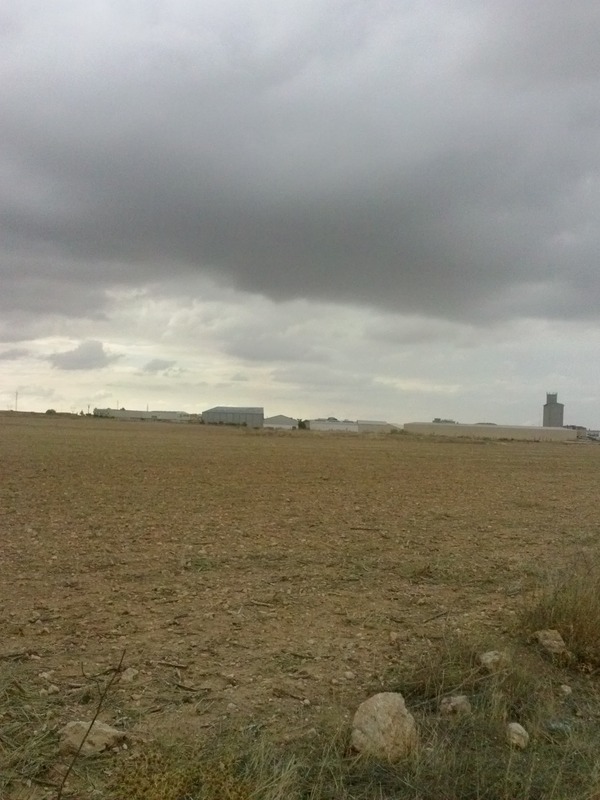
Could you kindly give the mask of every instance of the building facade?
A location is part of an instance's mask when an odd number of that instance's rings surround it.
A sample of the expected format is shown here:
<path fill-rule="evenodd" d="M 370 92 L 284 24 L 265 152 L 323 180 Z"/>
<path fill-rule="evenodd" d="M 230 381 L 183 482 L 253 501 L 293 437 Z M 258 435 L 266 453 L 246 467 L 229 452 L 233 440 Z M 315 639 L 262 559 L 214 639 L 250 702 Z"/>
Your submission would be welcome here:
<path fill-rule="evenodd" d="M 407 433 L 443 436 L 448 437 L 465 437 L 477 439 L 496 439 L 530 441 L 575 441 L 578 437 L 576 430 L 561 428 L 477 424 L 439 423 L 406 423 L 403 428 Z"/>
<path fill-rule="evenodd" d="M 234 425 L 245 426 L 251 428 L 262 428 L 264 421 L 264 409 L 261 407 L 236 407 L 218 406 L 202 412 L 202 421 L 206 424 Z"/>
<path fill-rule="evenodd" d="M 93 416 L 124 420 L 143 420 L 154 421 L 177 422 L 199 422 L 199 415 L 178 411 L 148 411 L 119 409 L 103 408 L 94 408 L 93 412 Z"/>
<path fill-rule="evenodd" d="M 293 430 L 297 429 L 299 424 L 298 419 L 293 418 L 283 415 L 276 415 L 265 419 L 264 420 L 264 427 L 266 428 L 282 430 Z"/>
<path fill-rule="evenodd" d="M 358 424 L 354 421 L 344 420 L 344 421 L 329 419 L 315 419 L 307 421 L 308 428 L 312 431 L 331 432 L 347 432 L 358 433 Z"/>

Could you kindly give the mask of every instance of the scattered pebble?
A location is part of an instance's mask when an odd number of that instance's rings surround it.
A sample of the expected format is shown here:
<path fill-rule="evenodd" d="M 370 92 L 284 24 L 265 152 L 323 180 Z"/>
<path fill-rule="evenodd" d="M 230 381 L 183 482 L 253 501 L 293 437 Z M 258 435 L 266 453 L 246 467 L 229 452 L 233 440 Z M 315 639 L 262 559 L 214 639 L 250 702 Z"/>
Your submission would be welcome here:
<path fill-rule="evenodd" d="M 479 660 L 481 664 L 488 672 L 493 673 L 498 672 L 509 666 L 510 662 L 510 656 L 504 651 L 487 651 L 479 656 Z"/>
<path fill-rule="evenodd" d="M 442 698 L 440 705 L 440 712 L 446 715 L 457 714 L 467 714 L 471 713 L 472 708 L 467 696 L 465 695 L 453 695 Z"/>

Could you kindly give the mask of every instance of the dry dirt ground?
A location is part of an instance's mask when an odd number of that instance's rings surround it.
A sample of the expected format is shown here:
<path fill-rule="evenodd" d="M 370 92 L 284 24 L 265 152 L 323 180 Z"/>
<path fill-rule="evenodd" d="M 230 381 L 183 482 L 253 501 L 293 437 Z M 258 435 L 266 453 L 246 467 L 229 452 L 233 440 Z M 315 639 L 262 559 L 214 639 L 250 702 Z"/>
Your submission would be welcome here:
<path fill-rule="evenodd" d="M 389 667 L 414 658 L 448 633 L 460 631 L 495 644 L 511 631 L 520 602 L 542 573 L 597 551 L 600 447 L 592 444 L 438 441 L 401 435 L 361 436 L 304 432 L 276 433 L 198 426 L 4 414 L 0 416 L 0 663 L 11 663 L 43 692 L 53 685 L 51 725 L 91 716 L 96 698 L 94 679 L 119 663 L 138 672 L 116 683 L 101 718 L 139 734 L 169 726 L 209 728 L 224 719 L 267 726 L 288 737 L 307 735 L 329 713 L 350 715 L 358 703 L 384 682 Z"/>

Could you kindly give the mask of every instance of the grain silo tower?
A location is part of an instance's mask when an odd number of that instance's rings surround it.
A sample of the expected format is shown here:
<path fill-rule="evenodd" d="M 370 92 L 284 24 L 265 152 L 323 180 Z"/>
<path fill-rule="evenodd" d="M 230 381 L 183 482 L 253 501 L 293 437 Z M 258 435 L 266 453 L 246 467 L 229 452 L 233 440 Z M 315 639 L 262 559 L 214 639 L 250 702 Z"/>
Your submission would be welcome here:
<path fill-rule="evenodd" d="M 543 427 L 563 427 L 564 405 L 557 402 L 557 393 L 547 393 L 547 400 L 543 408 Z"/>

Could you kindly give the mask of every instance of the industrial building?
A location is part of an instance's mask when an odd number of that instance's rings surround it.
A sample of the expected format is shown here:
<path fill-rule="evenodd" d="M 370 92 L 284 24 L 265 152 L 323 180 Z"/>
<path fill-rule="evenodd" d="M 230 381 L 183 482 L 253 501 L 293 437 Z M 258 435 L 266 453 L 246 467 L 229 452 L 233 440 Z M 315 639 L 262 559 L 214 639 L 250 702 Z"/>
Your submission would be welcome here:
<path fill-rule="evenodd" d="M 261 407 L 238 407 L 218 406 L 202 412 L 202 421 L 206 424 L 237 425 L 252 428 L 262 428 L 264 423 L 264 409 Z"/>
<path fill-rule="evenodd" d="M 180 422 L 199 422 L 199 415 L 178 411 L 149 411 L 118 409 L 104 408 L 105 409 L 94 408 L 92 416 L 116 419 L 127 420 L 140 420 L 157 421 Z"/>
<path fill-rule="evenodd" d="M 453 437 L 464 437 L 480 439 L 495 439 L 533 441 L 575 441 L 578 437 L 577 430 L 555 427 L 511 426 L 487 424 L 429 423 L 422 423 L 416 422 L 404 424 L 404 429 L 407 433 Z"/>
<path fill-rule="evenodd" d="M 299 425 L 298 419 L 293 418 L 280 414 L 264 419 L 264 427 L 266 428 L 284 430 L 293 430 L 298 429 Z"/>
<path fill-rule="evenodd" d="M 358 433 L 358 424 L 354 421 L 346 420 L 342 421 L 335 419 L 315 419 L 307 421 L 307 426 L 311 431 L 332 432 L 347 432 Z"/>
<path fill-rule="evenodd" d="M 398 427 L 385 421 L 369 420 L 357 420 L 358 433 L 389 433 L 395 430 L 398 430 Z"/>
<path fill-rule="evenodd" d="M 543 408 L 543 426 L 559 428 L 563 426 L 564 422 L 564 405 L 557 402 L 557 393 L 547 393 L 547 400 Z"/>
<path fill-rule="evenodd" d="M 398 428 L 388 422 L 373 420 L 360 420 L 356 421 L 346 420 L 341 421 L 332 419 L 316 419 L 314 420 L 309 420 L 307 424 L 309 429 L 313 431 L 331 431 L 361 433 L 388 433 Z"/>

